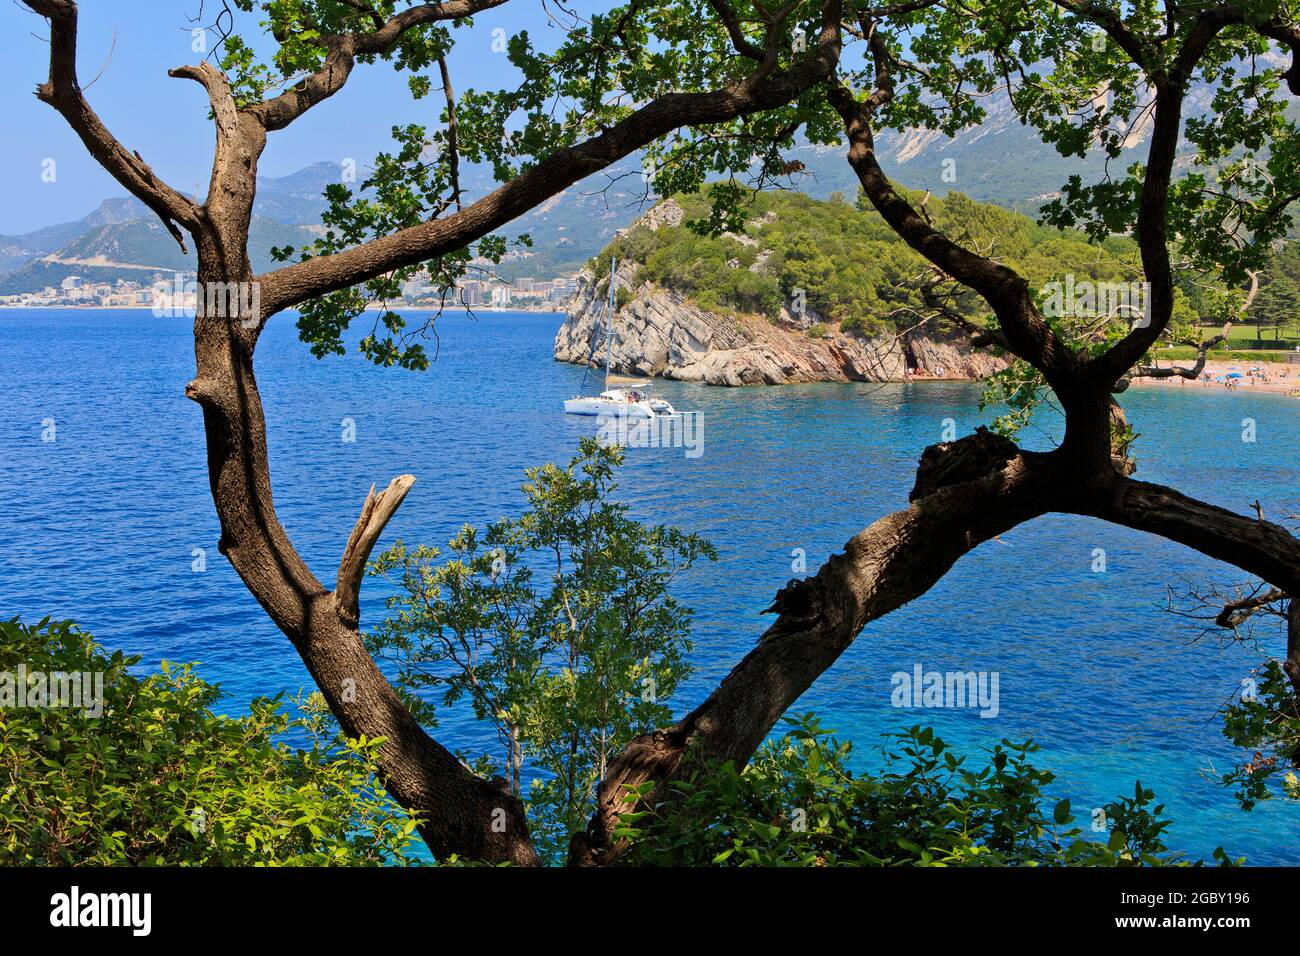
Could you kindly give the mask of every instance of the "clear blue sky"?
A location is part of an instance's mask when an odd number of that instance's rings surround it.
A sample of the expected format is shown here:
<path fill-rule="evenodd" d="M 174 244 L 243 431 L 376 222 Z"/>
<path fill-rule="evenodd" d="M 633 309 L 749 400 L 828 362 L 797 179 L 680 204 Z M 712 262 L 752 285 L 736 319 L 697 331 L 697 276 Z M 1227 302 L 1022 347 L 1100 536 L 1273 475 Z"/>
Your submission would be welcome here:
<path fill-rule="evenodd" d="M 166 77 L 167 69 L 202 57 L 191 50 L 193 28 L 212 22 L 213 0 L 206 2 L 204 22 L 196 22 L 201 0 L 84 0 L 80 4 L 79 74 L 89 102 L 120 141 L 139 152 L 161 177 L 180 190 L 204 195 L 214 142 L 204 92 L 195 82 Z M 32 94 L 49 70 L 45 21 L 13 0 L 0 0 L 0 33 L 9 43 L 9 55 L 0 59 L 0 145 L 0 234 L 15 234 L 82 217 L 107 198 L 127 193 L 91 159 L 62 118 Z M 259 169 L 264 176 L 285 175 L 313 162 L 353 157 L 363 164 L 391 142 L 389 132 L 394 123 L 435 122 L 442 100 L 432 97 L 417 103 L 411 99 L 404 80 L 388 64 L 358 65 L 344 90 L 305 115 L 288 129 L 272 134 Z M 541 0 L 517 0 L 478 16 L 473 30 L 462 30 L 449 64 L 458 94 L 471 87 L 495 87 L 512 80 L 513 72 L 505 55 L 491 51 L 491 29 L 500 26 L 512 34 L 526 28 L 539 47 L 552 48 L 563 34 L 549 24 Z M 238 15 L 237 31 L 251 41 L 259 34 L 255 16 Z M 55 159 L 55 182 L 42 182 L 43 162 Z M 577 4 L 584 11 L 614 6 L 599 1 Z"/>

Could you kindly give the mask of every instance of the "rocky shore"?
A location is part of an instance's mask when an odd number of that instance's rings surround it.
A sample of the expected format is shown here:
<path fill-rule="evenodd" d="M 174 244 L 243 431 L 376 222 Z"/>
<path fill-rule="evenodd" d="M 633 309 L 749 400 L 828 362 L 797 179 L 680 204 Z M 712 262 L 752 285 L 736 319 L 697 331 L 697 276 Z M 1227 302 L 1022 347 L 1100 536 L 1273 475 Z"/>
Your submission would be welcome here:
<path fill-rule="evenodd" d="M 796 316 L 785 312 L 774 322 L 762 316 L 717 314 L 700 308 L 677 292 L 647 282 L 634 286 L 635 264 L 619 267 L 616 288 L 628 290 L 613 327 L 612 366 L 615 373 L 691 381 L 727 386 L 821 382 L 900 382 L 912 378 L 967 380 L 983 378 L 1003 368 L 1002 360 L 972 349 L 965 340 L 912 333 L 871 336 L 841 331 L 834 322 L 823 322 L 813 313 Z M 554 356 L 559 361 L 600 366 L 605 362 L 604 305 L 608 292 L 607 283 L 584 271 L 555 341 Z"/>

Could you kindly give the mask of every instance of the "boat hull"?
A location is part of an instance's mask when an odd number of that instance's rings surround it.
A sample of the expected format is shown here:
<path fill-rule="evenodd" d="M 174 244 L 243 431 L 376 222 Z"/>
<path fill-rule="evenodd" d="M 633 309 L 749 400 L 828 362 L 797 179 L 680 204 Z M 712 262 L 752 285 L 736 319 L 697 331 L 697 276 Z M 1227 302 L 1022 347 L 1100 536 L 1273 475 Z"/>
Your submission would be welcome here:
<path fill-rule="evenodd" d="M 564 401 L 564 410 L 566 414 L 593 416 L 605 415 L 632 418 L 653 418 L 656 414 L 645 402 L 628 403 L 592 398 L 575 398 Z"/>

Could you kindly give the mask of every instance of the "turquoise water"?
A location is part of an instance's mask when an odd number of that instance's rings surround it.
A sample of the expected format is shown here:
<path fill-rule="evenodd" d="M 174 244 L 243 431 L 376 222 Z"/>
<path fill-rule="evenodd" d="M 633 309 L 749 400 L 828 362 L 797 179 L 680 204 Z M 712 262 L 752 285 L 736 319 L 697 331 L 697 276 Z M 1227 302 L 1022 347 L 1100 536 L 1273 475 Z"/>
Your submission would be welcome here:
<path fill-rule="evenodd" d="M 1200 642 L 1162 607 L 1166 585 L 1207 576 L 1233 583 L 1244 575 L 1170 543 L 1088 519 L 1060 516 L 1037 520 L 977 549 L 925 597 L 869 627 L 794 709 L 819 711 L 869 766 L 880 733 L 923 722 L 967 749 L 1032 736 L 1044 747 L 1038 762 L 1059 774 L 1054 791 L 1084 809 L 1131 792 L 1134 777 L 1155 788 L 1175 819 L 1170 845 L 1200 857 L 1221 845 L 1257 864 L 1300 863 L 1297 812 L 1277 803 L 1244 814 L 1207 773 L 1233 759 L 1212 715 L 1260 660 L 1258 651 Z M 189 321 L 130 311 L 0 310 L 0 489 L 0 615 L 72 617 L 108 646 L 157 660 L 198 660 L 206 677 L 222 683 L 233 711 L 253 696 L 306 686 L 306 670 L 215 549 L 218 527 L 208 489 L 199 409 L 181 394 L 194 369 Z M 439 319 L 440 356 L 427 374 L 377 369 L 353 358 L 315 361 L 297 340 L 291 316 L 274 319 L 259 345 L 258 373 L 270 429 L 271 464 L 279 516 L 309 565 L 328 583 L 368 486 L 409 471 L 419 478 L 388 534 L 441 545 L 464 522 L 481 523 L 518 510 L 522 468 L 567 457 L 596 422 L 560 414 L 583 372 L 550 360 L 556 315 L 485 313 Z M 697 611 L 695 673 L 675 702 L 683 711 L 703 698 L 771 621 L 759 613 L 793 573 L 792 551 L 804 549 L 809 573 L 862 527 L 905 504 L 917 457 L 952 418 L 962 434 L 981 422 L 975 385 L 933 383 L 909 386 L 825 385 L 727 390 L 664 382 L 655 390 L 679 407 L 703 413 L 703 455 L 688 459 L 681 449 L 631 449 L 620 493 L 641 517 L 706 533 L 718 545 L 722 559 L 684 581 L 679 596 Z M 1296 508 L 1300 404 L 1272 395 L 1133 390 L 1123 401 L 1139 433 L 1140 476 L 1244 512 L 1257 497 L 1270 515 Z M 891 674 L 924 669 L 999 672 L 1000 714 L 983 720 L 974 709 L 908 710 L 891 707 Z M 448 747 L 471 749 L 489 737 L 458 714 L 448 714 L 436 734 Z M 363 592 L 363 624 L 378 621 L 384 594 L 371 582 Z M 1056 427 L 1046 419 L 1027 443 L 1047 448 Z M 1240 440 L 1245 417 L 1256 419 L 1258 442 Z M 1091 572 L 1094 548 L 1107 551 L 1106 573 Z M 206 571 L 192 572 L 194 548 L 206 548 Z M 356 442 L 340 441 L 344 418 L 355 421 Z M 43 420 L 53 418 L 57 441 L 42 442 Z M 1279 634 L 1267 630 L 1266 650 L 1277 654 Z"/>

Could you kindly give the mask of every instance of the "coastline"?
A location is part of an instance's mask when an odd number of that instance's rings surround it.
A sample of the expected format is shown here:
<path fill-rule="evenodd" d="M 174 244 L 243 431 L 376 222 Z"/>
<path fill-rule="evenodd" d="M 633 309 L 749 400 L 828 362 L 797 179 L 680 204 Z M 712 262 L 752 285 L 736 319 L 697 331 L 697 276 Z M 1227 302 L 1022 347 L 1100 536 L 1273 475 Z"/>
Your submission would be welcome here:
<path fill-rule="evenodd" d="M 1247 361 L 1207 361 L 1200 377 L 1194 381 L 1178 376 L 1163 378 L 1132 378 L 1129 387 L 1195 390 L 1222 390 L 1232 392 L 1270 393 L 1300 400 L 1300 363 L 1260 362 L 1253 364 Z M 43 311 L 48 310 L 126 312 L 152 311 L 144 306 L 69 305 L 47 306 L 0 304 L 0 312 L 19 310 Z M 532 314 L 539 316 L 568 316 L 563 310 L 522 309 L 496 306 L 478 306 L 470 308 L 460 305 L 448 305 L 441 310 L 448 312 Z M 958 375 L 935 376 L 922 374 L 911 374 L 904 381 L 908 383 L 937 382 L 978 382 L 982 379 Z M 406 306 L 404 310 L 414 312 L 437 312 L 438 308 L 429 306 Z M 582 367 L 583 363 L 556 359 L 562 363 Z M 192 316 L 157 316 L 161 320 L 172 318 L 192 318 Z M 1187 363 L 1169 363 L 1186 367 Z M 1233 373 L 1241 377 L 1229 379 Z"/>
<path fill-rule="evenodd" d="M 1211 361 L 1206 363 L 1200 377 L 1194 381 L 1178 376 L 1163 378 L 1132 378 L 1130 387 L 1144 387 L 1201 390 L 1218 390 L 1250 392 L 1267 392 L 1300 399 L 1300 363 L 1277 363 L 1263 362 L 1253 365 L 1248 362 Z M 1240 378 L 1228 378 L 1237 374 Z"/>

